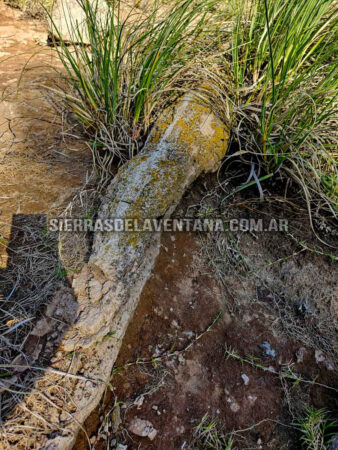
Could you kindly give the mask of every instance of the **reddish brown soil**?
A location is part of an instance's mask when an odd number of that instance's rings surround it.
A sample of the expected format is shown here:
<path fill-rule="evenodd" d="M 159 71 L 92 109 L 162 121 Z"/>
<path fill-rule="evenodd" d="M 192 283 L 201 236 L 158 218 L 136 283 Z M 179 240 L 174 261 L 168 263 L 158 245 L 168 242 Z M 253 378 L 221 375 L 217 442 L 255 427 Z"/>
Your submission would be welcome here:
<path fill-rule="evenodd" d="M 187 234 L 163 235 L 161 251 L 152 275 L 144 290 L 138 307 L 126 335 L 116 366 L 120 367 L 139 358 L 151 359 L 153 355 L 165 353 L 174 347 L 183 350 L 194 338 L 185 334 L 191 332 L 198 335 L 207 328 L 219 312 L 224 313 L 211 330 L 194 343 L 192 348 L 185 352 L 178 358 L 165 358 L 156 370 L 151 364 L 131 366 L 122 370 L 112 378 L 113 393 L 106 394 L 105 405 L 89 418 L 86 425 L 88 434 L 94 443 L 99 420 L 106 414 L 108 418 L 115 401 L 124 402 L 129 406 L 121 409 L 122 425 L 118 434 L 118 442 L 128 443 L 128 448 L 157 449 L 181 449 L 190 442 L 195 428 L 206 413 L 210 418 L 216 418 L 228 431 L 246 428 L 263 421 L 246 434 L 246 442 L 257 448 L 257 441 L 266 449 L 298 448 L 293 440 L 293 430 L 285 434 L 285 428 L 276 422 L 282 420 L 284 394 L 278 376 L 225 357 L 225 345 L 229 346 L 241 355 L 255 355 L 261 364 L 279 369 L 282 363 L 296 360 L 296 353 L 302 344 L 273 334 L 268 328 L 274 318 L 264 307 L 264 300 L 239 309 L 233 308 L 236 285 L 231 285 L 231 294 L 226 292 L 209 272 L 200 258 L 201 251 L 197 236 Z M 303 363 L 295 365 L 294 369 L 310 380 L 318 374 L 320 381 L 331 385 L 337 383 L 337 377 L 323 366 L 319 367 L 314 360 L 314 350 L 306 349 Z M 134 417 L 149 420 L 159 432 L 153 442 L 146 438 L 139 438 L 126 430 Z M 311 390 L 312 398 L 317 407 L 328 406 L 337 407 L 333 393 L 314 386 Z M 110 430 L 97 439 L 94 448 L 103 450 L 114 437 Z M 261 346 L 268 341 L 277 354 L 275 358 L 267 356 Z M 86 440 L 82 434 L 76 443 L 75 449 L 87 448 Z M 163 386 L 155 386 L 163 371 L 169 371 Z M 145 392 L 143 403 L 140 407 L 132 403 Z M 238 282 L 238 301 L 244 296 L 242 287 Z M 252 297 L 254 286 L 247 286 L 247 296 Z M 241 374 L 249 376 L 249 383 L 245 386 Z"/>

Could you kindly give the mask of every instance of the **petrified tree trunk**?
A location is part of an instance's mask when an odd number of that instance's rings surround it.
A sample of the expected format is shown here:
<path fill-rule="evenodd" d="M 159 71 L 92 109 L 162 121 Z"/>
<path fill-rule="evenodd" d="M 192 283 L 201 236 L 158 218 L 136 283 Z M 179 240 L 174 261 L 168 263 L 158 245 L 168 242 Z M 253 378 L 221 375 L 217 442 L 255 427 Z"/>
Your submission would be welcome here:
<path fill-rule="evenodd" d="M 8 441 L 13 446 L 17 441 L 27 446 L 35 440 L 35 448 L 58 449 L 68 449 L 72 447 L 80 427 L 99 402 L 108 382 L 128 324 L 137 305 L 144 285 L 149 277 L 159 250 L 160 233 L 150 232 L 104 232 L 95 234 L 92 256 L 74 280 L 73 287 L 78 303 L 76 319 L 64 337 L 51 372 L 47 372 L 36 384 L 36 392 L 29 394 L 17 408 L 5 427 Z M 191 95 L 186 95 L 177 107 L 168 111 L 157 123 L 149 138 L 143 151 L 122 167 L 108 188 L 99 212 L 99 218 L 146 218 L 169 217 L 179 202 L 188 186 L 202 173 L 215 170 L 226 152 L 229 131 L 210 111 Z M 17 425 L 18 414 L 26 426 L 39 427 L 41 437 Z M 66 376 L 55 373 L 55 369 L 71 374 Z M 71 362 L 65 357 L 74 351 Z"/>

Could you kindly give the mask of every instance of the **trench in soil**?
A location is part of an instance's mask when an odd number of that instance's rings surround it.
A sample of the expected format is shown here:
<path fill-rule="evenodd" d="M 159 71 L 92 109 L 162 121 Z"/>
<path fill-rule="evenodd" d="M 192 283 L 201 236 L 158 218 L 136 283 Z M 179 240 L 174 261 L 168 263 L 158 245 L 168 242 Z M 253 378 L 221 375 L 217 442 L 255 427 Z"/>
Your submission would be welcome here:
<path fill-rule="evenodd" d="M 47 38 L 46 28 L 39 21 L 23 19 L 20 11 L 12 9 L 0 2 L 0 159 L 1 163 L 0 170 L 0 229 L 3 239 L 9 239 L 14 215 L 48 214 L 51 209 L 65 204 L 85 181 L 86 172 L 90 169 L 90 157 L 86 143 L 71 136 L 62 133 L 62 121 L 62 116 L 56 112 L 41 86 L 51 86 L 50 80 L 56 77 L 53 67 L 57 66 L 55 51 L 45 45 Z M 8 258 L 3 244 L 1 267 L 5 269 Z"/>

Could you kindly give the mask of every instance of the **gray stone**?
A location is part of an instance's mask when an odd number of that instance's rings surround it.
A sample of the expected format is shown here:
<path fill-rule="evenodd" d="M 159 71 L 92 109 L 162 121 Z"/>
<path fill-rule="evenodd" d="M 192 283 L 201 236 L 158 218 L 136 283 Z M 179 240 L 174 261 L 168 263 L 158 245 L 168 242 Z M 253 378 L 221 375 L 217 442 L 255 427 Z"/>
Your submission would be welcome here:
<path fill-rule="evenodd" d="M 141 437 L 148 437 L 151 441 L 155 438 L 157 434 L 157 430 L 155 429 L 150 421 L 145 420 L 135 417 L 132 421 L 129 426 L 128 429 L 130 431 L 134 434 Z"/>

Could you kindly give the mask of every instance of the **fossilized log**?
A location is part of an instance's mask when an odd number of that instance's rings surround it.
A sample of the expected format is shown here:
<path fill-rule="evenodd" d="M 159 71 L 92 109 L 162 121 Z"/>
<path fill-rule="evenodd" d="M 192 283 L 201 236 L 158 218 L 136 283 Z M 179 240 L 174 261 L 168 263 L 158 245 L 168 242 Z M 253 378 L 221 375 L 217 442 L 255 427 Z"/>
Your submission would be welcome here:
<path fill-rule="evenodd" d="M 35 437 L 35 448 L 58 449 L 71 449 L 81 425 L 97 405 L 107 385 L 128 324 L 137 305 L 144 285 L 149 277 L 159 250 L 160 234 L 153 232 L 100 232 L 95 235 L 92 254 L 88 262 L 74 279 L 73 287 L 78 303 L 76 319 L 65 335 L 53 365 L 53 372 L 47 372 L 36 384 L 36 391 L 42 390 L 47 399 L 35 393 L 26 396 L 23 402 L 16 409 L 16 415 L 21 407 L 31 411 L 34 415 L 26 414 L 22 418 L 26 426 L 39 426 L 43 431 L 39 440 Z M 202 173 L 215 170 L 226 153 L 229 131 L 203 104 L 189 94 L 160 119 L 152 131 L 143 151 L 122 167 L 108 188 L 99 212 L 99 218 L 148 218 L 169 217 L 179 202 L 188 186 Z M 26 429 L 18 428 L 14 416 L 6 425 L 7 438 L 12 446 L 14 441 L 29 444 L 30 436 Z M 72 375 L 60 376 L 54 369 L 65 371 Z M 74 351 L 71 363 L 65 356 Z M 43 410 L 43 420 L 37 420 Z"/>

